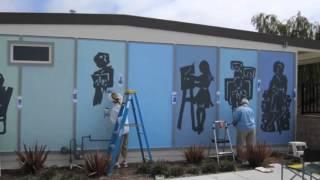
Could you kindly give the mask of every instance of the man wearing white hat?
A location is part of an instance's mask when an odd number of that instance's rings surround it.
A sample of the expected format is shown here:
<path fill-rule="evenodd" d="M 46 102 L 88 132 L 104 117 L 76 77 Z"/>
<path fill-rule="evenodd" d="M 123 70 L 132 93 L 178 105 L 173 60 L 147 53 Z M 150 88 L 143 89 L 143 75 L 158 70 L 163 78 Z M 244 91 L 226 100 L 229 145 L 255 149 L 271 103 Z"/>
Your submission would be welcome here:
<path fill-rule="evenodd" d="M 128 167 L 127 160 L 126 162 L 127 156 L 127 151 L 129 131 L 129 122 L 127 117 L 123 129 L 120 130 L 120 134 L 122 135 L 121 150 L 119 155 L 116 160 L 117 160 L 116 167 L 119 168 L 122 166 L 124 167 Z M 118 119 L 118 115 L 120 110 L 123 99 L 122 95 L 118 93 L 113 92 L 110 96 L 110 100 L 112 101 L 113 105 L 113 106 L 109 113 L 109 118 L 112 123 L 115 124 Z M 123 159 L 123 160 L 120 164 L 119 159 L 120 156 L 121 155 Z"/>
<path fill-rule="evenodd" d="M 249 145 L 254 145 L 256 140 L 256 124 L 254 116 L 254 113 L 252 109 L 249 105 L 249 101 L 245 98 L 243 98 L 241 102 L 239 107 L 233 112 L 233 120 L 232 124 L 237 128 L 237 146 L 239 147 Z"/>

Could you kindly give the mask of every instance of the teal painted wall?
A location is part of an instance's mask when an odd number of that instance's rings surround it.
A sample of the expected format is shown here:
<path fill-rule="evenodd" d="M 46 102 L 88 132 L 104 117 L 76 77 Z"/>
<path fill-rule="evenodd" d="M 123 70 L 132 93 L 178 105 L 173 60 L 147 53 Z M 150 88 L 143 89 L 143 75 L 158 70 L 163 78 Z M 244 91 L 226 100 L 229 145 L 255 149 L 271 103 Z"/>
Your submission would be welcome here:
<path fill-rule="evenodd" d="M 23 143 L 31 145 L 37 142 L 40 144 L 46 144 L 50 150 L 59 150 L 63 146 L 67 146 L 72 136 L 72 125 L 73 119 L 72 100 L 74 65 L 74 53 L 75 51 L 74 40 L 68 39 L 38 38 L 30 38 L 24 37 L 23 41 L 46 42 L 54 43 L 54 59 L 53 65 L 45 66 L 23 66 L 22 75 L 22 87 L 23 105 L 21 117 L 21 143 Z"/>
<path fill-rule="evenodd" d="M 109 92 L 115 91 L 123 94 L 126 85 L 137 90 L 144 117 L 146 129 L 151 147 L 156 148 L 171 148 L 175 141 L 177 147 L 200 143 L 206 146 L 206 137 L 210 133 L 208 128 L 217 115 L 219 119 L 231 120 L 231 107 L 224 98 L 225 79 L 234 77 L 234 73 L 230 67 L 230 61 L 237 60 L 243 61 L 245 66 L 252 66 L 261 69 L 260 60 L 255 50 L 202 47 L 196 51 L 188 50 L 174 53 L 174 45 L 142 43 L 128 43 L 116 41 L 74 39 L 60 38 L 23 37 L 23 41 L 54 43 L 54 60 L 53 65 L 8 65 L 8 41 L 19 40 L 18 36 L 0 36 L 0 71 L 5 77 L 5 86 L 13 87 L 14 89 L 7 114 L 7 133 L 0 136 L 0 152 L 12 152 L 17 149 L 18 136 L 18 111 L 16 107 L 16 101 L 19 87 L 23 98 L 23 107 L 21 111 L 21 144 L 25 143 L 31 145 L 37 142 L 48 145 L 50 150 L 59 150 L 63 145 L 67 147 L 75 129 L 78 144 L 81 144 L 81 137 L 90 135 L 96 139 L 105 139 L 110 137 L 113 126 L 104 115 L 104 108 L 111 108 L 111 103 L 107 97 Z M 196 55 L 196 60 L 207 58 L 215 78 L 219 83 L 214 82 L 210 90 L 215 108 L 211 111 L 207 111 L 208 119 L 205 126 L 208 131 L 202 136 L 200 141 L 190 127 L 185 128 L 183 133 L 172 130 L 177 126 L 176 118 L 179 111 L 179 83 L 176 87 L 178 101 L 176 105 L 171 104 L 171 93 L 174 87 L 173 82 L 180 83 L 180 79 L 176 75 L 180 73 L 180 65 L 189 65 L 195 61 L 186 59 Z M 113 86 L 103 92 L 101 104 L 93 105 L 95 91 L 91 74 L 99 70 L 93 59 L 100 52 L 109 54 L 110 65 L 114 69 Z M 256 77 L 253 82 L 253 97 L 250 102 L 257 114 L 257 122 L 260 118 L 259 108 L 262 104 L 258 100 L 256 89 Z M 86 140 L 84 149 L 107 149 L 108 142 L 90 143 Z M 138 147 L 135 129 L 132 128 L 130 135 L 130 148 Z M 75 87 L 78 91 L 78 101 L 73 110 L 72 93 Z M 221 93 L 220 98 L 221 104 L 216 104 L 215 92 L 218 88 Z M 192 142 L 183 140 L 190 138 L 184 135 L 193 133 Z M 19 66 L 22 70 L 21 79 L 21 88 L 19 85 Z M 280 143 L 274 140 L 278 136 L 267 138 L 272 143 Z M 287 138 L 280 141 L 283 145 L 293 137 Z M 235 141 L 235 129 L 232 128 L 232 137 Z M 290 64 L 285 68 L 291 68 L 295 71 L 294 66 Z M 191 123 L 186 114 L 185 123 Z M 199 63 L 195 63 L 196 70 L 198 69 Z M 291 77 L 292 88 L 295 82 Z M 132 115 L 129 120 L 133 122 Z M 219 106 L 219 111 L 214 110 Z M 201 74 L 197 70 L 196 75 Z M 129 80 L 127 81 L 127 71 Z"/>
<path fill-rule="evenodd" d="M 16 66 L 8 65 L 8 41 L 14 41 L 18 40 L 18 37 L 6 36 L 0 36 L 0 73 L 4 76 L 5 80 L 4 85 L 6 87 L 12 87 L 13 91 L 11 99 L 8 107 L 7 116 L 7 131 L 4 135 L 0 135 L 0 152 L 11 152 L 17 149 L 17 138 L 18 128 L 17 124 L 18 120 L 18 111 L 16 107 L 16 99 L 18 95 L 18 67 Z"/>
<path fill-rule="evenodd" d="M 160 44 L 136 43 L 129 43 L 128 48 L 129 68 L 129 88 L 136 90 L 140 106 L 149 143 L 152 148 L 157 148 L 172 147 L 172 125 L 173 121 L 172 116 L 171 93 L 173 89 L 172 85 L 173 83 L 173 46 Z M 129 142 L 129 146 L 133 148 L 137 148 L 139 147 L 136 129 L 131 127 Z M 133 124 L 134 118 L 133 114 L 130 114 L 129 119 Z"/>
<path fill-rule="evenodd" d="M 99 70 L 94 61 L 94 57 L 100 52 L 109 54 L 110 64 L 114 70 L 113 87 L 107 89 L 107 91 L 115 91 L 123 94 L 126 82 L 125 77 L 125 70 L 126 48 L 125 43 L 121 42 L 91 40 L 90 40 L 78 40 L 77 61 L 77 83 L 78 95 L 77 112 L 76 129 L 78 142 L 81 143 L 81 137 L 91 135 L 92 138 L 97 139 L 105 139 L 110 137 L 112 132 L 113 126 L 108 119 L 104 118 L 104 108 L 108 107 L 111 108 L 111 103 L 108 97 L 108 93 L 104 91 L 101 104 L 93 105 L 93 98 L 95 94 L 95 90 L 91 76 L 93 73 Z M 86 141 L 85 143 L 86 149 L 106 149 L 108 144 L 105 142 L 90 142 Z M 123 80 L 119 83 L 120 78 Z"/>
<path fill-rule="evenodd" d="M 226 121 L 230 124 L 232 121 L 232 112 L 233 114 L 232 106 L 229 101 L 225 99 L 227 85 L 226 80 L 229 79 L 237 79 L 233 77 L 235 77 L 237 73 L 233 68 L 232 70 L 231 62 L 238 61 L 242 63 L 242 69 L 251 68 L 255 68 L 257 75 L 258 68 L 258 52 L 251 50 L 240 49 L 220 48 L 220 65 L 219 69 L 220 80 L 219 78 L 220 100 L 221 101 L 220 106 L 218 114 L 218 118 Z M 255 112 L 256 122 L 258 122 L 257 117 L 258 106 L 257 101 L 257 91 L 256 84 L 257 76 L 256 74 L 252 81 L 251 88 L 253 89 L 239 88 L 239 83 L 235 86 L 229 84 L 229 88 L 234 89 L 233 93 L 229 94 L 243 94 L 236 90 L 238 87 L 240 91 L 243 90 L 247 94 L 250 104 L 250 106 L 253 110 Z M 231 124 L 230 132 L 231 139 L 233 144 L 237 143 L 236 142 L 236 129 Z M 245 79 L 244 73 L 239 76 Z M 252 94 L 252 98 L 249 98 L 249 94 Z M 245 84 L 240 83 L 244 88 Z M 237 95 L 241 97 L 240 102 L 242 98 L 242 95 Z M 237 98 L 231 98 L 234 99 L 239 99 Z M 252 90 L 252 93 L 249 92 Z"/>

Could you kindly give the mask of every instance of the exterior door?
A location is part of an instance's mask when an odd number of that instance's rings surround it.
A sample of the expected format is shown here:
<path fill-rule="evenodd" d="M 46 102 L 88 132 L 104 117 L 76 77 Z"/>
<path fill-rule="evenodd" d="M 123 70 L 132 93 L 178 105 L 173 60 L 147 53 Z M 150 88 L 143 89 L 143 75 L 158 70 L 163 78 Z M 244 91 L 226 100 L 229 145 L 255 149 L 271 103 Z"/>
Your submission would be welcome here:
<path fill-rule="evenodd" d="M 295 103 L 295 58 L 294 53 L 277 52 L 261 51 L 259 54 L 259 77 L 261 84 L 259 110 L 260 110 L 258 132 L 260 141 L 270 144 L 287 144 L 287 142 L 293 139 L 295 124 L 295 115 L 294 111 Z"/>
<path fill-rule="evenodd" d="M 233 119 L 232 114 L 235 109 L 240 105 L 242 98 L 247 98 L 249 102 L 257 117 L 258 110 L 257 103 L 256 77 L 257 67 L 257 52 L 249 50 L 236 49 L 220 48 L 220 62 L 219 85 L 220 99 L 221 103 L 219 107 L 219 114 L 218 112 L 219 119 L 231 123 Z M 237 143 L 236 142 L 236 130 L 231 124 L 229 128 L 233 144 Z"/>
<path fill-rule="evenodd" d="M 175 85 L 176 99 L 174 129 L 174 143 L 176 147 L 182 147 L 194 145 L 208 145 L 210 142 L 210 137 L 212 124 L 216 117 L 216 108 L 217 106 L 215 102 L 216 98 L 215 96 L 216 92 L 217 49 L 212 47 L 189 46 L 177 45 L 175 51 L 175 59 L 176 63 L 175 68 Z"/>

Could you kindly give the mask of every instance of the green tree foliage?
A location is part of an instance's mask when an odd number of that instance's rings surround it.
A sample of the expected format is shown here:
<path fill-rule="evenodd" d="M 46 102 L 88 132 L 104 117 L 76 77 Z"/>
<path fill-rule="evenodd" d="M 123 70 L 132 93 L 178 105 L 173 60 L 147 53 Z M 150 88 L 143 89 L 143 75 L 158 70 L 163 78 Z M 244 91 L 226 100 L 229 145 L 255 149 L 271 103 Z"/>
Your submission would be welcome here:
<path fill-rule="evenodd" d="M 285 21 L 280 21 L 276 15 L 270 14 L 260 13 L 256 15 L 251 18 L 251 22 L 255 27 L 258 32 L 281 36 L 298 38 L 303 39 L 316 40 L 320 40 L 320 27 L 318 22 L 313 22 L 315 23 L 310 22 L 307 18 L 301 15 L 301 12 L 298 12 L 297 15 L 293 16 L 287 20 Z"/>

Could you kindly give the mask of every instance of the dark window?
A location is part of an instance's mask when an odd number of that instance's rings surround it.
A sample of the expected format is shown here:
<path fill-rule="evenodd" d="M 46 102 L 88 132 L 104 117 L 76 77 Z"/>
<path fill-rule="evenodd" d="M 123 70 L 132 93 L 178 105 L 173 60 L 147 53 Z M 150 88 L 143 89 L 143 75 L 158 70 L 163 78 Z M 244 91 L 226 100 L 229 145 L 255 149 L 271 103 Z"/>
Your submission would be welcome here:
<path fill-rule="evenodd" d="M 313 64 L 300 65 L 298 71 L 298 89 L 300 97 L 299 104 L 301 108 L 301 113 L 304 114 L 309 114 L 320 113 L 320 63 L 311 63 Z"/>
<path fill-rule="evenodd" d="M 39 44 L 11 44 L 11 57 L 10 59 L 11 63 L 33 63 L 46 64 L 50 64 L 52 63 L 51 50 L 51 45 L 43 44 L 37 45 Z"/>

